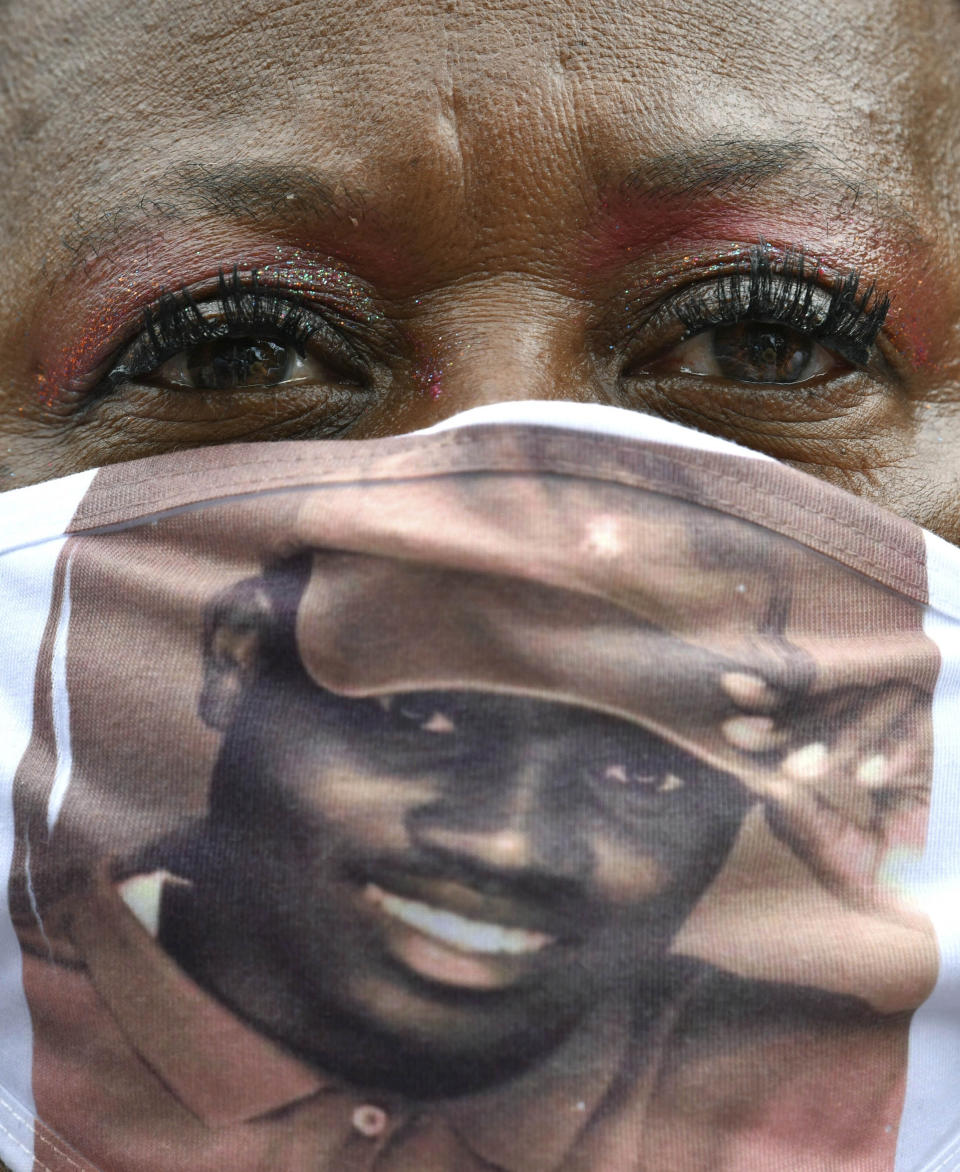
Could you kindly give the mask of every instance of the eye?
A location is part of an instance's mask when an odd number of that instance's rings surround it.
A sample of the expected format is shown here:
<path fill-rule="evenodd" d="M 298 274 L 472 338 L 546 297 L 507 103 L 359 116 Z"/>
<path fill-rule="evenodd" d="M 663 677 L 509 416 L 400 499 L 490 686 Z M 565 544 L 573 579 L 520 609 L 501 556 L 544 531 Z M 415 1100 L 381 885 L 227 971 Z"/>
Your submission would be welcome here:
<path fill-rule="evenodd" d="M 798 384 L 819 378 L 845 364 L 823 346 L 793 328 L 775 323 L 739 322 L 706 330 L 680 343 L 658 365 L 658 370 L 673 369 L 683 373 L 747 383 Z"/>
<path fill-rule="evenodd" d="M 330 374 L 318 361 L 298 352 L 294 346 L 271 338 L 246 336 L 239 338 L 228 337 L 195 344 L 163 363 L 150 377 L 150 381 L 167 385 L 209 390 L 232 390 L 253 387 L 265 387 L 303 381 L 316 381 Z"/>
<path fill-rule="evenodd" d="M 341 318 L 336 326 L 328 319 L 335 315 L 307 305 L 289 291 L 263 283 L 255 270 L 244 279 L 236 269 L 228 279 L 221 271 L 217 298 L 199 302 L 189 290 L 162 297 L 157 305 L 144 311 L 141 331 L 102 380 L 108 389 L 129 382 L 183 390 L 224 392 L 307 383 L 365 383 L 369 372 L 361 352 L 346 336 L 346 321 Z"/>
<path fill-rule="evenodd" d="M 890 298 L 880 295 L 873 284 L 864 287 L 858 270 L 825 282 L 819 266 L 801 253 L 776 254 L 763 241 L 750 251 L 748 262 L 710 282 L 702 282 L 673 296 L 657 309 L 639 332 L 646 355 L 628 364 L 624 376 L 678 374 L 722 381 L 726 384 L 799 385 L 826 379 L 830 375 L 868 366 L 875 353 L 875 344 L 888 312 Z"/>
<path fill-rule="evenodd" d="M 638 794 L 657 794 L 673 792 L 684 787 L 686 782 L 676 774 L 651 762 L 631 763 L 624 760 L 602 766 L 600 773 L 600 780 L 603 786 L 612 791 L 632 791 Z"/>

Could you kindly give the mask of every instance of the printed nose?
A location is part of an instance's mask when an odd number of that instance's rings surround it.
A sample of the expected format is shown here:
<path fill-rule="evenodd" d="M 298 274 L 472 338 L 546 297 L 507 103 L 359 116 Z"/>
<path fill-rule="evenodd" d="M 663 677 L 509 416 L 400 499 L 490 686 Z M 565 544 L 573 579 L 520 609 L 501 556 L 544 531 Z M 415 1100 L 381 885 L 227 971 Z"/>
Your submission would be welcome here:
<path fill-rule="evenodd" d="M 588 872 L 590 864 L 579 794 L 564 770 L 564 763 L 551 754 L 540 754 L 512 764 L 501 762 L 497 777 L 461 775 L 441 800 L 414 813 L 410 830 L 420 845 L 432 852 L 456 858 L 500 874 L 538 874 L 578 880 Z"/>
<path fill-rule="evenodd" d="M 431 846 L 446 853 L 466 857 L 481 863 L 490 869 L 502 871 L 523 871 L 531 869 L 535 856 L 530 835 L 526 830 L 512 826 L 503 826 L 487 830 L 462 828 L 438 823 L 428 830 L 427 838 Z"/>

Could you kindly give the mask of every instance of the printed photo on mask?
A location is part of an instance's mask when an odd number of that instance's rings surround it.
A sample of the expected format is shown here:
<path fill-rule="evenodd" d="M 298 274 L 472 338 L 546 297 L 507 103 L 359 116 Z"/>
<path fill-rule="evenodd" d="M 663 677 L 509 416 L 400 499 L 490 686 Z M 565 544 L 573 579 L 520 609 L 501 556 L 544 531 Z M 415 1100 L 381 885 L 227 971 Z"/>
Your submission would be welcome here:
<path fill-rule="evenodd" d="M 68 539 L 60 558 L 39 666 L 33 737 L 15 780 L 19 844 L 10 891 L 33 1026 L 36 1114 L 63 1147 L 36 1166 L 205 1172 L 213 1169 L 551 1170 L 762 1167 L 791 1151 L 797 1168 L 893 1166 L 911 1015 L 937 979 L 937 943 L 903 883 L 925 840 L 931 765 L 930 699 L 938 661 L 917 602 L 814 548 L 714 505 L 712 481 L 678 460 L 648 484 L 540 467 L 431 475 L 426 455 L 418 476 L 361 478 L 234 499 Z M 846 1105 L 811 1134 L 809 1119 L 841 1091 Z"/>

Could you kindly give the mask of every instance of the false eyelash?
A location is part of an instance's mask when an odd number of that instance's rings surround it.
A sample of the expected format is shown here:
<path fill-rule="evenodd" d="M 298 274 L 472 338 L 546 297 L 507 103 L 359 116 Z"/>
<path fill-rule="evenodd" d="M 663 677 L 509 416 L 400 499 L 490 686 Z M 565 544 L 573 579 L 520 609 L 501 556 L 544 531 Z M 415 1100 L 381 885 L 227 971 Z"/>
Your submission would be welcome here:
<path fill-rule="evenodd" d="M 221 269 L 218 278 L 218 314 L 206 317 L 188 289 L 162 294 L 155 308 L 143 310 L 139 337 L 123 358 L 106 377 L 105 382 L 112 387 L 148 373 L 181 350 L 203 342 L 255 333 L 266 334 L 294 347 L 302 358 L 307 343 L 322 327 L 316 318 L 288 291 L 281 292 L 281 285 L 264 286 L 255 269 L 244 282 L 235 266 L 229 277 Z"/>
<path fill-rule="evenodd" d="M 862 290 L 859 269 L 835 279 L 829 291 L 815 281 L 804 251 L 789 251 L 778 258 L 763 240 L 750 251 L 749 267 L 718 278 L 712 289 L 697 288 L 677 301 L 668 309 L 685 326 L 685 338 L 710 328 L 745 321 L 763 321 L 786 325 L 832 346 L 852 362 L 865 365 L 890 307 L 890 297 L 879 293 L 874 281 Z"/>

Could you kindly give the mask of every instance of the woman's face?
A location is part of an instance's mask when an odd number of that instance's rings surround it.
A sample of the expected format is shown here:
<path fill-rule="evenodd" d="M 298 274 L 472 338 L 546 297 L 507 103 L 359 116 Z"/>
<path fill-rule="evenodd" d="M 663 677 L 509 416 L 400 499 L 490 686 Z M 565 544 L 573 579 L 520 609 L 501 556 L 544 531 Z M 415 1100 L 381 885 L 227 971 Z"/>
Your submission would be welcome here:
<path fill-rule="evenodd" d="M 13 0 L 4 9 L 0 299 L 0 473 L 11 488 L 101 464 L 197 445 L 291 437 L 370 437 L 411 430 L 478 403 L 521 398 L 592 400 L 659 414 L 762 450 L 880 502 L 957 542 L 960 448 L 960 7 L 952 0 L 651 0 L 627 5 L 601 0 L 371 0 L 367 3 Z"/>

